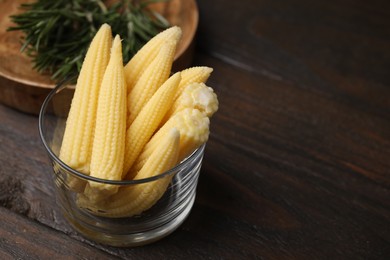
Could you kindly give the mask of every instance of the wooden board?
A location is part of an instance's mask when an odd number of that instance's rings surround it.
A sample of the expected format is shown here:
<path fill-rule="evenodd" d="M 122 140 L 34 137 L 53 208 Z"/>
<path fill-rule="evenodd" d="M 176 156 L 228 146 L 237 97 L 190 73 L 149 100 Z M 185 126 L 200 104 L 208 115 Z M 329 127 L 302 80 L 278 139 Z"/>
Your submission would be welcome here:
<path fill-rule="evenodd" d="M 55 86 L 55 82 L 51 80 L 49 76 L 40 74 L 34 70 L 29 57 L 20 51 L 21 44 L 20 39 L 22 33 L 18 31 L 7 32 L 6 30 L 13 24 L 8 17 L 21 11 L 18 8 L 21 3 L 29 1 L 27 0 L 4 0 L 0 2 L 0 7 L 2 11 L 0 14 L 0 102 L 25 112 L 37 114 L 44 99 L 50 90 Z M 160 13 L 169 20 L 171 24 L 180 26 L 183 32 L 182 40 L 180 42 L 177 49 L 173 70 L 180 70 L 188 67 L 192 60 L 193 48 L 193 42 L 198 22 L 198 9 L 195 1 L 170 0 L 172 1 L 153 4 L 151 7 Z"/>

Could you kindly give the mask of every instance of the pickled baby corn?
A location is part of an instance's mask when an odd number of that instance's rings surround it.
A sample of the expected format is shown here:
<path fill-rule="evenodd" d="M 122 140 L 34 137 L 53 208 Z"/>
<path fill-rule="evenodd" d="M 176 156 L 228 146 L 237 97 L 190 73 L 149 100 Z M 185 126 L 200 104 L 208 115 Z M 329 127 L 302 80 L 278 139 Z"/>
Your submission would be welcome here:
<path fill-rule="evenodd" d="M 108 24 L 103 24 L 91 42 L 85 58 L 78 78 L 76 87 L 69 114 L 67 120 L 59 157 L 69 166 L 85 174 L 89 174 L 92 151 L 93 136 L 95 127 L 95 120 L 97 108 L 97 100 L 103 75 L 109 60 L 112 41 L 111 28 Z"/>
<path fill-rule="evenodd" d="M 109 180 L 120 180 L 122 177 L 125 146 L 126 124 L 126 85 L 124 77 L 124 73 L 122 57 L 122 46 L 120 37 L 117 35 L 115 38 L 112 46 L 110 60 L 105 72 L 102 82 L 98 100 L 98 106 L 96 116 L 96 125 L 91 160 L 91 176 Z M 90 182 L 86 190 L 87 193 L 90 193 L 89 188 L 97 189 L 104 192 L 99 192 L 99 196 L 111 194 L 116 192 L 115 186 L 111 185 L 106 185 L 94 182 Z"/>
<path fill-rule="evenodd" d="M 135 175 L 143 166 L 150 156 L 159 145 L 164 137 L 172 128 L 176 128 L 180 133 L 178 163 L 179 163 L 188 156 L 196 149 L 208 140 L 209 132 L 209 126 L 210 122 L 208 117 L 203 113 L 196 109 L 186 108 L 173 116 L 157 131 L 146 145 L 137 159 L 130 171 L 130 175 Z"/>
<path fill-rule="evenodd" d="M 159 52 L 164 42 L 169 41 L 173 41 L 177 44 L 181 38 L 182 32 L 180 28 L 176 26 L 174 26 L 161 32 L 155 36 L 144 45 L 133 57 L 125 66 L 125 74 L 128 91 L 129 93 L 140 77 L 147 66 L 153 61 L 155 57 Z"/>
<path fill-rule="evenodd" d="M 174 98 L 176 100 L 181 94 L 186 86 L 192 83 L 206 83 L 206 82 L 210 76 L 213 70 L 212 68 L 204 66 L 198 66 L 196 67 L 192 67 L 181 71 L 182 77 L 182 79 L 180 83 Z"/>
<path fill-rule="evenodd" d="M 210 118 L 218 109 L 218 101 L 217 97 L 212 88 L 208 87 L 203 83 L 193 83 L 186 86 L 180 96 L 175 100 L 175 101 L 170 109 L 167 113 L 165 117 L 166 120 L 176 113 L 186 108 L 194 108 L 206 114 Z"/>
<path fill-rule="evenodd" d="M 142 150 L 143 148 L 159 125 L 165 114 L 171 106 L 173 102 L 173 97 L 181 78 L 181 73 L 179 72 L 173 75 L 163 84 L 146 104 L 130 126 L 126 132 L 125 157 L 123 176 L 124 177 Z"/>
<path fill-rule="evenodd" d="M 129 115 L 127 123 L 129 125 L 132 123 L 143 107 L 149 100 L 160 86 L 168 79 L 171 69 L 175 53 L 176 47 L 176 42 L 172 41 L 168 41 L 163 44 L 157 56 L 149 66 L 145 70 L 128 95 L 128 105 Z"/>

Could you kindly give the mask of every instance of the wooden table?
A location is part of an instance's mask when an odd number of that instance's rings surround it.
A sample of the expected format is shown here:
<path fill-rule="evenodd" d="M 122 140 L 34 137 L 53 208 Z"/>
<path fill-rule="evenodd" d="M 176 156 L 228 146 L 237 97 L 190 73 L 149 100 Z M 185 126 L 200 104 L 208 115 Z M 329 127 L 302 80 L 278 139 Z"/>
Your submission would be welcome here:
<path fill-rule="evenodd" d="M 73 231 L 63 219 L 55 202 L 49 162 L 38 136 L 37 118 L 0 105 L 0 258 L 41 259 L 64 257 L 88 259 L 121 258 L 152 259 L 390 259 L 390 18 L 390 6 L 388 1 L 324 1 L 296 0 L 292 1 L 250 0 L 231 1 L 215 0 L 199 0 L 200 20 L 194 64 L 212 66 L 214 71 L 209 83 L 219 96 L 220 108 L 212 121 L 212 132 L 206 151 L 195 204 L 190 216 L 176 232 L 159 242 L 139 248 L 116 248 L 99 245 L 85 239 Z"/>

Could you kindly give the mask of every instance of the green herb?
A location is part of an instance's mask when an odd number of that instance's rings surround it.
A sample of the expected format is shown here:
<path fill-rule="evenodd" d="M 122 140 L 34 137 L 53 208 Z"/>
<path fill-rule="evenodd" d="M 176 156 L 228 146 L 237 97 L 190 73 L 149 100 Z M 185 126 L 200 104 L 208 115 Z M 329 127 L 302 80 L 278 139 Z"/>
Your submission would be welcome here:
<path fill-rule="evenodd" d="M 21 52 L 25 51 L 32 59 L 35 69 L 41 73 L 49 73 L 54 80 L 59 80 L 68 75 L 79 72 L 89 44 L 96 32 L 104 22 L 111 25 L 113 33 L 121 35 L 124 55 L 124 62 L 128 61 L 146 42 L 160 31 L 168 27 L 169 23 L 159 14 L 146 8 L 150 3 L 161 2 L 161 0 L 137 1 L 124 0 L 114 1 L 114 5 L 108 5 L 106 1 L 94 0 L 37 0 L 36 2 L 23 4 L 19 7 L 25 10 L 22 14 L 10 16 L 16 26 L 8 28 L 9 31 L 19 30 L 23 32 Z"/>

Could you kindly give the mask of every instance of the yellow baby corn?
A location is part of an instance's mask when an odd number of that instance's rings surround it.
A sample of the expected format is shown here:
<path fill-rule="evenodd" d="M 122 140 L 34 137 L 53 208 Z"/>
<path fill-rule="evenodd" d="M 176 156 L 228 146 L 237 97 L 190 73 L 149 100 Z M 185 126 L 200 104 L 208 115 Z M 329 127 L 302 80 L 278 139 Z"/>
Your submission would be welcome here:
<path fill-rule="evenodd" d="M 181 72 L 182 74 L 182 79 L 180 83 L 177 91 L 175 95 L 174 99 L 177 99 L 181 94 L 185 87 L 190 84 L 195 82 L 200 83 L 206 83 L 206 82 L 213 70 L 212 68 L 204 66 L 199 66 L 197 67 L 193 67 L 186 69 Z"/>
<path fill-rule="evenodd" d="M 187 111 L 183 109 L 185 115 L 188 113 L 188 116 L 183 117 L 184 120 L 178 122 L 178 127 L 180 130 L 180 142 L 178 159 L 178 163 L 184 159 L 208 140 L 209 134 L 209 130 L 210 120 L 203 113 L 196 109 L 190 109 Z"/>
<path fill-rule="evenodd" d="M 126 122 L 126 86 L 124 76 L 122 56 L 122 46 L 120 37 L 117 35 L 114 40 L 111 52 L 110 60 L 104 75 L 98 101 L 98 107 L 96 117 L 96 126 L 92 151 L 91 164 L 91 176 L 109 180 L 120 180 L 122 176 L 125 146 Z M 90 182 L 91 191 L 87 186 L 86 193 L 90 195 L 95 195 L 104 196 L 116 192 L 112 185 L 105 185 L 94 182 Z"/>
<path fill-rule="evenodd" d="M 176 26 L 174 26 L 163 31 L 155 36 L 144 45 L 133 57 L 125 66 L 125 74 L 128 91 L 129 93 L 140 77 L 145 69 L 154 59 L 159 52 L 162 45 L 167 41 L 173 41 L 177 44 L 181 38 L 182 32 L 180 28 Z"/>
<path fill-rule="evenodd" d="M 186 108 L 195 108 L 204 113 L 210 118 L 218 109 L 218 105 L 219 105 L 217 97 L 212 88 L 208 87 L 203 83 L 193 83 L 188 85 L 184 89 L 181 95 L 176 99 L 171 108 L 166 114 L 165 118 L 170 118 L 174 114 Z"/>
<path fill-rule="evenodd" d="M 177 113 L 166 122 L 153 136 L 145 146 L 142 152 L 133 165 L 130 171 L 130 174 L 135 175 L 142 167 L 154 151 L 159 145 L 161 141 L 172 128 L 178 129 L 180 133 L 180 141 L 178 163 L 189 155 L 197 148 L 207 141 L 209 134 L 209 126 L 210 122 L 208 117 L 203 113 L 196 109 L 187 108 Z"/>
<path fill-rule="evenodd" d="M 152 207 L 162 196 L 165 192 L 171 180 L 173 175 L 168 175 L 152 182 L 126 187 L 121 187 L 118 192 L 100 203 L 94 203 L 84 196 L 79 196 L 78 205 L 81 207 L 88 209 L 97 215 L 116 218 L 121 217 L 130 217 L 139 214 Z M 176 164 L 178 155 L 180 134 L 177 129 L 173 128 L 159 141 L 161 141 L 159 145 L 153 152 L 142 168 L 134 179 L 142 179 L 158 175 L 170 169 Z"/>
<path fill-rule="evenodd" d="M 93 39 L 88 50 L 81 69 L 78 79 L 68 118 L 67 119 L 65 131 L 63 138 L 59 158 L 71 167 L 86 174 L 90 173 L 90 163 L 92 151 L 93 135 L 95 127 L 95 119 L 97 107 L 97 100 L 103 75 L 107 65 L 112 41 L 111 28 L 108 24 L 103 24 Z"/>
<path fill-rule="evenodd" d="M 128 127 L 132 123 L 142 108 L 153 95 L 160 86 L 168 79 L 171 69 L 175 53 L 176 47 L 176 42 L 172 41 L 166 41 L 163 45 L 160 51 L 157 56 L 153 61 L 146 69 L 135 85 L 132 89 L 128 96 L 128 105 L 129 115 L 127 123 Z"/>
<path fill-rule="evenodd" d="M 124 175 L 126 174 L 142 150 L 144 145 L 148 142 L 150 138 L 157 128 L 166 113 L 173 103 L 173 97 L 181 78 L 181 73 L 179 72 L 172 76 L 159 88 L 137 116 L 126 132 L 125 158 L 124 169 Z"/>

